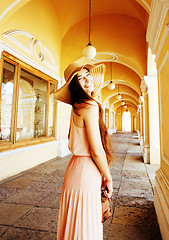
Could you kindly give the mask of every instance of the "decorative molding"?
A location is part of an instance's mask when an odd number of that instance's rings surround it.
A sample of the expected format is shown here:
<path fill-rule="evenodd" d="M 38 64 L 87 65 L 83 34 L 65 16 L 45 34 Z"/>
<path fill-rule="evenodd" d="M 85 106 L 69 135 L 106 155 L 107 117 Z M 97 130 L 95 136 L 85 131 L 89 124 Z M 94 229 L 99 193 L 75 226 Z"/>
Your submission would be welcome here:
<path fill-rule="evenodd" d="M 20 2 L 23 0 L 17 0 L 15 1 L 10 5 L 6 8 L 0 16 L 0 22 L 6 14 L 14 7 Z"/>
<path fill-rule="evenodd" d="M 118 56 L 116 54 L 112 53 L 108 52 L 110 53 L 106 52 L 98 52 L 100 53 L 96 53 L 98 54 L 95 56 L 99 58 L 99 55 L 103 56 L 104 54 L 105 58 L 106 59 L 101 58 L 102 59 L 93 59 L 91 60 L 95 62 L 106 61 L 117 61 L 118 60 Z"/>
<path fill-rule="evenodd" d="M 163 131 L 162 127 L 163 123 L 162 125 L 163 120 L 162 119 L 162 114 L 161 110 L 162 108 L 161 93 L 161 78 L 160 73 L 161 75 L 161 71 L 163 68 L 165 63 L 169 57 L 169 50 L 167 50 L 162 62 L 159 68 L 159 95 L 160 107 L 159 111 L 160 109 L 160 123 L 161 127 L 160 125 L 161 133 L 160 131 L 161 137 L 161 147 L 162 161 L 163 159 L 168 166 L 169 166 L 169 159 L 166 158 L 164 154 L 163 145 Z"/>
<path fill-rule="evenodd" d="M 148 87 L 145 82 L 145 79 L 142 79 L 140 87 L 143 94 L 144 93 L 145 94 L 146 87 L 147 89 Z"/>
<path fill-rule="evenodd" d="M 40 41 L 34 37 L 34 36 L 27 32 L 22 30 L 14 29 L 16 30 L 11 30 L 4 33 L 1 35 L 3 36 L 20 48 L 30 55 L 31 55 L 31 57 L 35 56 L 37 60 L 41 61 L 42 63 L 51 69 L 58 73 L 59 72 L 57 66 L 53 57 L 49 50 L 43 45 L 42 45 Z M 13 37 L 17 35 L 20 35 L 26 37 L 29 41 L 29 47 L 24 45 L 24 44 L 15 38 Z M 45 59 L 48 56 L 51 62 L 51 63 Z M 41 50 L 37 50 L 37 45 L 38 47 Z"/>
<path fill-rule="evenodd" d="M 152 51 L 152 53 L 155 53 L 156 48 L 158 43 L 161 32 L 166 16 L 169 9 L 169 1 L 167 0 L 154 0 L 152 3 L 152 8 L 149 19 L 147 31 L 147 35 L 146 37 Z"/>
<path fill-rule="evenodd" d="M 53 78 L 57 80 L 58 82 L 58 88 L 60 85 L 61 79 L 59 75 L 60 74 L 57 74 L 52 71 L 51 71 L 43 66 L 41 65 L 43 64 L 39 64 L 27 56 L 22 53 L 18 51 L 14 48 L 9 45 L 1 40 L 0 41 L 0 54 L 4 51 L 5 51 L 11 54 L 12 55 L 13 55 L 27 64 L 43 72 Z"/>
<path fill-rule="evenodd" d="M 161 41 L 159 45 L 159 47 L 156 55 L 155 62 L 157 62 L 162 49 L 166 40 L 167 36 L 169 32 L 169 23 L 168 23 L 165 28 L 164 32 L 162 36 Z"/>
<path fill-rule="evenodd" d="M 142 96 L 140 96 L 139 101 L 140 104 L 142 104 L 144 100 L 144 97 Z"/>

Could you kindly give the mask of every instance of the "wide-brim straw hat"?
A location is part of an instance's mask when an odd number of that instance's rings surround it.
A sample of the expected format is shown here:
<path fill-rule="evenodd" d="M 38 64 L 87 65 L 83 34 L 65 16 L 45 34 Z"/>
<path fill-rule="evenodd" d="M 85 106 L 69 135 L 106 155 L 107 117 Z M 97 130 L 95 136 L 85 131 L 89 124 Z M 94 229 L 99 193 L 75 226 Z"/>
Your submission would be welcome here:
<path fill-rule="evenodd" d="M 65 69 L 64 73 L 64 77 L 66 82 L 60 89 L 55 92 L 55 96 L 56 100 L 58 100 L 68 104 L 70 104 L 71 96 L 70 90 L 69 89 L 69 85 L 74 76 L 77 74 L 84 68 L 88 69 L 90 74 L 93 78 L 94 90 L 91 95 L 94 98 L 98 94 L 100 90 L 104 80 L 105 66 L 104 64 L 96 65 L 88 64 L 82 65 L 78 63 L 72 63 Z"/>

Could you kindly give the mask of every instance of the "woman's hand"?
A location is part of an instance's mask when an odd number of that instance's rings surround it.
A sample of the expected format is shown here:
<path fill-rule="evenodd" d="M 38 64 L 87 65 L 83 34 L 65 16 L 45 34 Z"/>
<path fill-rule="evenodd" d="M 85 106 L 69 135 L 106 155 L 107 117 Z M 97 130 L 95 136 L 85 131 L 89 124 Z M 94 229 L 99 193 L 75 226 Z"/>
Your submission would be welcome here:
<path fill-rule="evenodd" d="M 111 180 L 107 180 L 104 182 L 105 188 L 106 186 L 105 195 L 106 197 L 111 198 L 113 191 L 113 185 L 112 178 Z"/>

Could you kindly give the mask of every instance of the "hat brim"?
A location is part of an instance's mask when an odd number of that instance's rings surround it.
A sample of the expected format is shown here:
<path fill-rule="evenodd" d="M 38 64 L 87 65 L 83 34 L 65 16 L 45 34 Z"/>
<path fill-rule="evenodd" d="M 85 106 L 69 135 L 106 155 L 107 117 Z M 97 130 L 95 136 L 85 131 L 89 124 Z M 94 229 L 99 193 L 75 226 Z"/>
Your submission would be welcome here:
<path fill-rule="evenodd" d="M 87 65 L 82 65 L 82 66 L 76 69 L 75 70 L 70 76 L 67 82 L 59 89 L 55 92 L 55 99 L 61 101 L 65 103 L 70 104 L 71 96 L 71 94 L 69 89 L 69 85 L 74 76 L 78 74 L 83 68 L 87 68 L 89 70 L 90 74 L 93 78 L 94 90 L 92 93 L 92 97 L 98 96 L 97 95 L 101 89 L 102 85 L 104 80 L 105 66 L 104 64 L 97 65 L 85 64 Z"/>

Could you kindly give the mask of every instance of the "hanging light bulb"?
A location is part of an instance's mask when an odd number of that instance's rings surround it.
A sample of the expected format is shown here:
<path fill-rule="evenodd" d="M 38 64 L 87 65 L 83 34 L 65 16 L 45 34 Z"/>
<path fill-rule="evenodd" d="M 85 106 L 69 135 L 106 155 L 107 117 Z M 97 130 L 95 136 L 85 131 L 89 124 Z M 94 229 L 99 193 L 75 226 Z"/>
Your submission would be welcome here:
<path fill-rule="evenodd" d="M 112 62 L 110 62 L 110 73 L 111 77 L 110 75 L 111 79 L 111 80 L 108 85 L 109 90 L 113 90 L 115 87 L 115 85 L 112 80 Z"/>
<path fill-rule="evenodd" d="M 118 95 L 116 97 L 117 100 L 120 100 L 121 98 L 121 96 L 119 92 L 119 83 L 118 86 Z"/>
<path fill-rule="evenodd" d="M 89 59 L 89 60 L 93 59 L 96 55 L 97 51 L 96 53 L 96 50 L 94 46 L 92 46 L 90 38 L 91 26 L 91 0 L 89 0 L 89 42 L 85 48 L 83 50 L 83 56 Z"/>
<path fill-rule="evenodd" d="M 109 90 L 111 90 L 115 89 L 115 85 L 112 80 L 111 80 L 109 84 L 108 85 Z"/>
<path fill-rule="evenodd" d="M 118 95 L 116 97 L 117 100 L 120 100 L 121 98 L 121 96 L 119 92 Z"/>
<path fill-rule="evenodd" d="M 95 47 L 90 44 L 92 43 L 88 43 L 88 44 L 83 50 L 83 56 L 89 59 L 89 60 L 94 59 L 94 58 L 96 55 L 96 51 Z"/>
<path fill-rule="evenodd" d="M 124 105 L 124 108 L 127 108 L 127 105 Z"/>
<path fill-rule="evenodd" d="M 125 103 L 122 99 L 122 105 L 125 105 Z"/>

